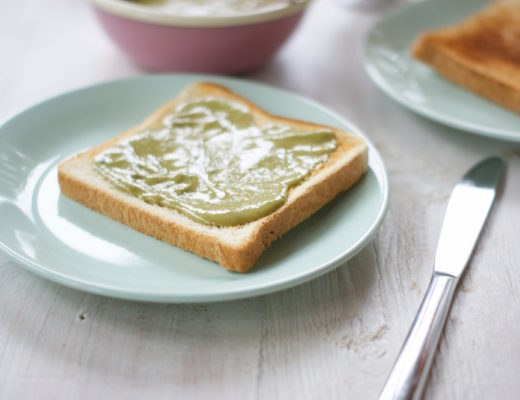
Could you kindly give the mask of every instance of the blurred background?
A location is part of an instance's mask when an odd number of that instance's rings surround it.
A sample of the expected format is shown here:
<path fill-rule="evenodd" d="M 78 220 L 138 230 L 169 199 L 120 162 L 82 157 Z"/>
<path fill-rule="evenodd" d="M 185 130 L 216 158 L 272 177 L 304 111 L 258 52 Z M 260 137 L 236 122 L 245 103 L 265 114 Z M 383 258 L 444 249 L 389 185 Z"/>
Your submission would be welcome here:
<path fill-rule="evenodd" d="M 40 0 L 32 0 L 29 7 L 13 2 L 4 2 L 0 22 L 0 53 L 3 57 L 0 79 L 4 83 L 3 94 L 0 99 L 0 118 L 5 119 L 31 104 L 54 94 L 111 79 L 128 77 L 158 69 L 168 70 L 168 64 L 158 68 L 146 67 L 125 50 L 116 32 L 106 32 L 108 22 L 96 18 L 94 5 L 106 15 L 110 15 L 110 3 L 146 8 L 146 6 L 121 0 L 55 0 L 51 2 Z M 239 31 L 233 31 L 238 40 L 257 47 L 267 40 L 266 36 L 273 35 L 273 27 L 269 25 L 270 20 L 293 19 L 274 40 L 279 42 L 272 45 L 272 57 L 267 55 L 255 65 L 235 69 L 220 65 L 210 66 L 200 62 L 194 67 L 180 65 L 177 70 L 201 70 L 237 73 L 259 81 L 265 81 L 307 94 L 320 100 L 331 96 L 320 95 L 320 89 L 332 86 L 326 84 L 329 79 L 335 80 L 338 75 L 347 77 L 333 86 L 341 103 L 357 97 L 340 95 L 343 90 L 356 91 L 356 82 L 348 82 L 349 68 L 359 68 L 358 45 L 359 39 L 381 8 L 368 7 L 368 11 L 348 6 L 351 0 L 317 0 L 309 3 L 299 2 L 289 4 L 292 8 L 288 14 L 274 10 L 275 18 L 269 17 L 260 20 L 268 26 L 255 33 L 253 39 Z M 189 40 L 185 40 L 184 52 L 200 53 Z M 132 20 L 120 9 L 114 18 Z M 120 26 L 119 36 L 133 33 Z M 292 85 L 292 76 L 298 76 L 299 88 Z M 204 45 L 206 38 L 196 40 L 195 45 Z M 313 43 L 308 40 L 315 35 L 321 43 Z M 184 29 L 198 31 L 211 28 L 196 28 L 184 27 Z M 253 16 L 251 25 L 260 25 Z M 367 0 L 363 4 L 370 5 L 372 0 Z M 394 3 L 383 2 L 384 6 Z M 303 88 L 300 82 L 306 82 Z"/>

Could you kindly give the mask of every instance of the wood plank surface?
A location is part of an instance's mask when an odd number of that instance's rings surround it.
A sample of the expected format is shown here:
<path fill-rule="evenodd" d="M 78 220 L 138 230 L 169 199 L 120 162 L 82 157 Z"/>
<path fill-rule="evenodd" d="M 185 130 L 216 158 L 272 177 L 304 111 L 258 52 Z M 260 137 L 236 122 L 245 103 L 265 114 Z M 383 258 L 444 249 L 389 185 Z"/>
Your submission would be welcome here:
<path fill-rule="evenodd" d="M 497 153 L 508 161 L 506 182 L 468 270 L 460 284 L 425 394 L 425 399 L 518 399 L 520 395 L 520 239 L 520 146 L 449 129 L 409 112 L 387 98 L 365 77 L 358 54 L 360 44 L 375 15 L 355 13 L 341 7 L 340 1 L 320 0 L 313 3 L 294 36 L 267 67 L 246 77 L 312 97 L 354 122 L 368 135 L 383 156 L 390 177 L 391 197 L 388 215 L 373 242 L 343 266 L 309 283 L 269 296 L 215 304 L 165 305 L 122 301 L 79 292 L 39 278 L 0 254 L 0 399 L 173 399 L 291 399 L 376 399 L 402 343 L 428 284 L 437 239 L 449 194 L 460 176 L 476 161 Z M 0 88 L 0 122 L 38 101 L 62 92 L 93 83 L 142 73 L 115 48 L 99 27 L 85 0 L 31 0 L 30 5 L 8 1 L 0 15 Z"/>

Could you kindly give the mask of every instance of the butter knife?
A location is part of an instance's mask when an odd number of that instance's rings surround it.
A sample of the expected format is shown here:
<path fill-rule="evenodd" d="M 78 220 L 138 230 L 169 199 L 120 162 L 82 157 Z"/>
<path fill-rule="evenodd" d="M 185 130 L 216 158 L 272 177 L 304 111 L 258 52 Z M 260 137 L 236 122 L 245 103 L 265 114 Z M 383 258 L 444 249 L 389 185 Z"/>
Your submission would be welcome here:
<path fill-rule="evenodd" d="M 419 399 L 422 394 L 439 340 L 453 297 L 456 286 L 470 258 L 495 198 L 504 167 L 504 162 L 499 157 L 493 157 L 480 162 L 464 175 L 451 194 L 441 230 L 436 252 L 432 278 L 421 305 L 398 357 L 380 395 L 379 400 L 396 399 Z"/>

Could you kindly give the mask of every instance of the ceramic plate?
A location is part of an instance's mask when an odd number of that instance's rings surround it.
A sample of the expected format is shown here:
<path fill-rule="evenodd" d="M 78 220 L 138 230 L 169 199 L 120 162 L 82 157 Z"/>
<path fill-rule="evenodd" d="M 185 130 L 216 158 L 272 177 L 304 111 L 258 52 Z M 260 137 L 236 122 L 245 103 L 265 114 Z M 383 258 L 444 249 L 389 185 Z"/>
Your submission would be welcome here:
<path fill-rule="evenodd" d="M 454 24 L 488 4 L 488 0 L 428 0 L 398 9 L 379 20 L 367 34 L 364 49 L 364 64 L 370 78 L 385 92 L 401 104 L 422 115 L 438 122 L 474 133 L 486 136 L 520 142 L 520 116 L 513 113 L 450 83 L 425 65 L 412 59 L 409 52 L 413 40 L 420 32 Z"/>
<path fill-rule="evenodd" d="M 381 223 L 387 207 L 388 197 L 387 175 L 380 157 L 371 144 L 369 148 L 370 170 L 357 185 L 274 243 L 262 256 L 255 267 L 248 274 L 230 273 L 214 263 L 142 234 L 84 207 L 60 194 L 57 179 L 57 163 L 78 151 L 102 142 L 136 124 L 167 100 L 175 96 L 187 85 L 196 81 L 207 80 L 225 85 L 273 113 L 342 127 L 358 132 L 355 127 L 325 108 L 293 94 L 259 84 L 236 79 L 199 75 L 162 75 L 110 82 L 68 93 L 36 105 L 13 118 L 0 128 L 0 248 L 21 265 L 43 277 L 74 288 L 103 295 L 128 299 L 163 302 L 208 302 L 255 296 L 287 288 L 322 274 L 341 264 L 367 244 Z"/>

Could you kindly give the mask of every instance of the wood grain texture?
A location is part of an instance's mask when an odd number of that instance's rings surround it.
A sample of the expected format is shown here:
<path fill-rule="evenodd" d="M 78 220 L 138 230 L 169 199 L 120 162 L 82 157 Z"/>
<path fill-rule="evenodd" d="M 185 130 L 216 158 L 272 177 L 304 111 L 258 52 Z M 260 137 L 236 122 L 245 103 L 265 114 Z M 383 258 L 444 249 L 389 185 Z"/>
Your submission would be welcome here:
<path fill-rule="evenodd" d="M 38 278 L 0 256 L 0 398 L 85 399 L 95 398 L 272 399 L 375 399 L 395 359 L 429 281 L 438 234 L 450 191 L 464 171 L 478 160 L 492 154 L 500 154 L 508 161 L 507 181 L 482 236 L 469 269 L 459 287 L 424 398 L 429 399 L 515 399 L 519 397 L 520 337 L 520 246 L 517 238 L 520 220 L 520 147 L 452 130 L 408 112 L 380 93 L 364 74 L 356 51 L 374 16 L 350 13 L 331 0 L 320 0 L 313 4 L 295 35 L 271 64 L 248 77 L 300 93 L 320 101 L 360 126 L 376 144 L 388 168 L 392 193 L 388 215 L 374 241 L 347 264 L 312 282 L 276 294 L 253 299 L 206 305 L 161 305 L 119 301 L 75 291 Z M 140 73 L 104 36 L 83 0 L 32 0 L 30 8 L 8 1 L 0 18 L 0 43 L 0 54 L 10 62 L 0 65 L 0 121 L 42 99 L 79 86 Z"/>

